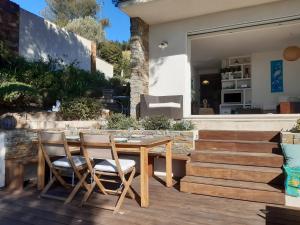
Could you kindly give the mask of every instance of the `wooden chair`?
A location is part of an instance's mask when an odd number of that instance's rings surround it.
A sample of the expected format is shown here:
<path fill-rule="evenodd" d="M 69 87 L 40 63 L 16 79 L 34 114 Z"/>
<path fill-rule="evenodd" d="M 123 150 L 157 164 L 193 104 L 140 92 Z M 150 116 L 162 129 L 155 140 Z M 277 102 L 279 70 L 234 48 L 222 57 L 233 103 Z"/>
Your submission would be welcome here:
<path fill-rule="evenodd" d="M 46 162 L 49 167 L 50 171 L 50 180 L 49 182 L 42 191 L 40 196 L 42 197 L 55 199 L 60 200 L 64 200 L 65 204 L 71 202 L 82 185 L 86 190 L 89 190 L 89 186 L 85 181 L 88 175 L 87 168 L 87 164 L 84 157 L 80 156 L 72 156 L 68 145 L 64 133 L 39 132 L 38 137 L 39 147 L 42 152 Z M 51 187 L 56 181 L 61 185 L 67 189 L 69 189 L 73 187 L 72 191 L 67 198 L 57 196 L 48 194 L 47 193 Z M 70 174 L 70 172 L 73 174 L 72 179 L 72 185 L 68 184 L 63 177 L 63 174 Z M 76 177 L 79 181 L 74 188 L 74 185 L 74 181 Z M 50 159 L 54 157 L 60 157 L 59 159 L 52 161 L 54 160 Z"/>
<path fill-rule="evenodd" d="M 131 185 L 136 171 L 135 166 L 135 161 L 126 159 L 119 159 L 116 149 L 114 140 L 113 140 L 112 136 L 106 135 L 93 135 L 80 133 L 81 145 L 84 157 L 86 158 L 88 169 L 88 171 L 93 180 L 91 189 L 84 195 L 81 205 L 85 204 L 91 195 L 96 185 L 104 195 L 111 194 L 118 194 L 119 197 L 114 207 L 108 206 L 100 206 L 103 208 L 114 211 L 114 214 L 118 212 L 123 202 L 127 193 L 133 199 L 136 197 L 130 185 Z M 121 184 L 117 190 L 105 188 L 103 184 L 104 182 L 110 183 L 114 183 Z M 95 155 L 97 159 L 100 162 L 96 162 Z M 91 157 L 95 160 L 90 161 Z M 126 175 L 129 175 L 127 180 Z"/>

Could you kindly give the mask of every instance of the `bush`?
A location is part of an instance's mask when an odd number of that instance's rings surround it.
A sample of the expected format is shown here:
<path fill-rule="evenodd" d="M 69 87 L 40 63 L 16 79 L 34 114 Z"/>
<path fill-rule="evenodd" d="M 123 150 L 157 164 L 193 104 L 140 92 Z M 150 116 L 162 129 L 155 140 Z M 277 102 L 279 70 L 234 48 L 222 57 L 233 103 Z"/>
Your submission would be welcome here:
<path fill-rule="evenodd" d="M 27 106 L 28 106 L 32 103 L 34 103 L 38 105 L 40 102 L 40 96 L 38 95 L 36 90 L 30 85 L 24 83 L 18 82 L 3 82 L 0 86 L 0 104 L 2 105 L 9 106 L 13 106 L 17 108 L 21 108 Z"/>
<path fill-rule="evenodd" d="M 63 101 L 61 107 L 61 115 L 63 119 L 68 120 L 89 120 L 98 119 L 98 118 L 101 114 L 101 112 L 102 106 L 100 102 L 94 99 L 88 98 L 74 98 L 76 99 Z"/>
<path fill-rule="evenodd" d="M 142 123 L 143 128 L 147 130 L 166 130 L 171 129 L 171 123 L 170 119 L 169 119 L 162 115 L 158 116 L 148 117 L 143 120 Z"/>
<path fill-rule="evenodd" d="M 184 121 L 175 122 L 172 127 L 173 130 L 178 131 L 184 131 L 193 130 L 195 126 L 194 125 L 191 121 L 183 120 Z"/>
<path fill-rule="evenodd" d="M 131 128 L 131 127 L 135 129 L 138 128 L 138 123 L 135 119 L 130 117 L 126 117 L 126 115 L 119 113 L 114 113 L 116 114 L 112 114 L 108 119 L 108 121 L 107 125 L 108 129 L 125 130 Z"/>

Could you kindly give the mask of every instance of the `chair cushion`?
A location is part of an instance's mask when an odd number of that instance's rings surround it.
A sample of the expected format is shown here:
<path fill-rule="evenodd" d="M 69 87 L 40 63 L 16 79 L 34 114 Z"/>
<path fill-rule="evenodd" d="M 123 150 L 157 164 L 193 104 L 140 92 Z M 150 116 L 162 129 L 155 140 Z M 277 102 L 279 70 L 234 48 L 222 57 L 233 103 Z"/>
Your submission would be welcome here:
<path fill-rule="evenodd" d="M 54 166 L 59 167 L 70 168 L 71 166 L 67 157 L 64 157 L 54 161 L 53 164 Z M 86 161 L 84 157 L 80 156 L 72 156 L 73 161 L 76 167 L 78 167 L 82 166 L 86 164 Z"/>
<path fill-rule="evenodd" d="M 115 160 L 105 159 L 95 165 L 94 168 L 94 169 L 98 171 L 109 172 L 117 172 L 117 168 L 116 165 Z M 124 159 L 119 159 L 120 165 L 123 172 L 124 172 L 128 170 L 134 166 L 135 166 L 135 162 L 134 160 Z"/>
<path fill-rule="evenodd" d="M 149 103 L 149 108 L 180 108 L 181 106 L 181 104 L 173 102 L 167 102 L 165 103 Z"/>
<path fill-rule="evenodd" d="M 284 157 L 286 162 L 286 165 L 291 168 L 300 168 L 300 144 L 281 144 L 281 145 L 283 152 Z"/>

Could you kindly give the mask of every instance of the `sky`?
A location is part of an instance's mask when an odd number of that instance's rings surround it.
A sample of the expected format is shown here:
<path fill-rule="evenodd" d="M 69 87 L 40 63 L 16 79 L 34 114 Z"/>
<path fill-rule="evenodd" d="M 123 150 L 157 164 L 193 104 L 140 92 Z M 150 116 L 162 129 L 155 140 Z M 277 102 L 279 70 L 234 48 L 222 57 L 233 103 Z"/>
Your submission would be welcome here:
<path fill-rule="evenodd" d="M 128 16 L 113 5 L 111 0 L 102 0 L 103 5 L 102 6 L 102 10 L 100 16 L 102 18 L 108 18 L 110 21 L 110 27 L 106 28 L 106 37 L 108 40 L 117 41 L 128 41 L 130 36 L 130 21 Z M 40 13 L 46 6 L 46 4 L 45 0 L 10 0 L 20 5 L 20 7 L 24 9 L 37 15 L 41 16 Z"/>

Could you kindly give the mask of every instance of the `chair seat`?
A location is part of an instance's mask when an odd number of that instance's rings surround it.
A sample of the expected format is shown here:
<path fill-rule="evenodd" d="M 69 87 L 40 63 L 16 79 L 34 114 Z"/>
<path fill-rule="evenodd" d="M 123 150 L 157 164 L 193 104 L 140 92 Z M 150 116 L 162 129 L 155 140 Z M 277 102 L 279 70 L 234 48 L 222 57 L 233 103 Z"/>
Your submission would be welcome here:
<path fill-rule="evenodd" d="M 114 160 L 106 159 L 103 160 L 95 165 L 94 168 L 95 170 L 105 172 L 118 172 L 116 164 Z M 129 169 L 135 166 L 135 162 L 134 160 L 124 159 L 119 159 L 120 167 L 121 165 L 121 170 L 124 172 L 128 171 Z"/>
<path fill-rule="evenodd" d="M 67 157 L 64 157 L 54 161 L 53 164 L 56 167 L 71 168 L 71 166 Z M 86 165 L 86 161 L 84 157 L 80 156 L 72 156 L 73 161 L 76 167 L 80 167 Z"/>

